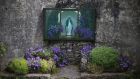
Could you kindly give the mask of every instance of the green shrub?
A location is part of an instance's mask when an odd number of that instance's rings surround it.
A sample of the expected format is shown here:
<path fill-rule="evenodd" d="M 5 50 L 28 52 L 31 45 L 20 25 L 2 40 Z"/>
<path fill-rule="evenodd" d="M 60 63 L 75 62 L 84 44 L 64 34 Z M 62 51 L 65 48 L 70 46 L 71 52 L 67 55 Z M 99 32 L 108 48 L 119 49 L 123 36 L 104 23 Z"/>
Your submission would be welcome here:
<path fill-rule="evenodd" d="M 13 72 L 17 74 L 27 74 L 29 70 L 28 68 L 27 61 L 25 59 L 21 58 L 16 58 L 12 60 L 8 65 L 8 69 Z"/>
<path fill-rule="evenodd" d="M 45 56 L 52 57 L 53 57 L 53 53 L 52 50 L 46 49 L 45 50 Z"/>
<path fill-rule="evenodd" d="M 44 73 L 48 72 L 49 68 L 49 64 L 48 61 L 47 61 L 44 59 L 43 58 L 40 62 L 41 66 L 40 70 L 43 74 Z"/>
<path fill-rule="evenodd" d="M 51 59 L 47 61 L 48 60 L 42 59 L 40 62 L 41 65 L 40 70 L 42 73 L 55 73 L 59 70 L 56 68 L 56 66 L 53 60 Z"/>
<path fill-rule="evenodd" d="M 42 58 L 48 59 L 50 59 L 53 55 L 52 56 L 52 51 L 51 51 L 47 49 L 46 48 L 45 52 L 40 52 L 36 53 L 36 55 Z M 46 58 L 46 57 L 47 57 L 48 58 Z"/>
<path fill-rule="evenodd" d="M 58 72 L 58 68 L 56 68 L 55 61 L 54 63 L 53 59 L 49 59 L 51 60 L 48 60 L 49 66 L 49 73 L 52 73 L 53 74 Z"/>
<path fill-rule="evenodd" d="M 104 70 L 105 69 L 101 66 L 99 66 L 95 64 L 88 63 L 87 66 L 87 71 L 91 73 L 98 74 L 102 73 Z"/>
<path fill-rule="evenodd" d="M 6 45 L 2 42 L 0 42 L 0 56 L 2 56 L 6 53 L 7 49 Z"/>
<path fill-rule="evenodd" d="M 117 61 L 119 56 L 117 51 L 110 47 L 102 46 L 100 47 L 98 47 L 94 48 L 90 54 L 90 63 L 98 65 L 104 67 L 104 69 L 111 69 L 116 67 L 117 65 L 118 67 L 118 62 Z"/>

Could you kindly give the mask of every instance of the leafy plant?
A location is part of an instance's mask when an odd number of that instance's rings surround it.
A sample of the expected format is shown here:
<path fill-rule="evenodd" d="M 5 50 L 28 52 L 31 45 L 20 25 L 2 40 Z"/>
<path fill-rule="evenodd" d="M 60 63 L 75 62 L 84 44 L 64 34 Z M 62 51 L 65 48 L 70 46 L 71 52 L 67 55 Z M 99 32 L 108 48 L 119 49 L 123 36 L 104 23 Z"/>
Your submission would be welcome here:
<path fill-rule="evenodd" d="M 53 52 L 51 50 L 47 49 L 44 50 L 43 48 L 39 47 L 35 48 L 29 48 L 26 52 L 24 56 L 26 59 L 36 57 L 40 57 L 40 58 L 49 60 L 49 57 L 50 59 L 53 55 Z"/>
<path fill-rule="evenodd" d="M 42 53 L 42 54 L 46 51 L 42 50 L 44 49 L 40 47 L 34 48 L 30 47 L 32 48 L 27 49 L 24 56 L 25 58 L 26 59 L 36 57 Z"/>
<path fill-rule="evenodd" d="M 45 52 L 45 56 L 47 60 L 48 60 L 53 57 L 53 51 L 48 49 L 46 49 Z"/>
<path fill-rule="evenodd" d="M 53 55 L 52 51 L 46 49 L 45 52 L 39 52 L 35 55 L 38 56 L 39 56 L 39 57 L 44 59 L 49 60 Z"/>
<path fill-rule="evenodd" d="M 29 70 L 28 68 L 27 61 L 25 59 L 21 58 L 16 58 L 12 60 L 8 65 L 8 69 L 13 72 L 17 74 L 27 74 Z"/>
<path fill-rule="evenodd" d="M 49 65 L 48 64 L 49 68 L 49 73 L 53 73 L 51 74 L 56 73 L 58 72 L 58 68 L 56 66 L 55 61 L 54 63 L 53 59 L 49 59 L 48 61 Z"/>
<path fill-rule="evenodd" d="M 87 66 L 87 71 L 91 73 L 98 74 L 102 73 L 104 70 L 105 69 L 101 66 L 99 66 L 95 64 L 88 63 Z"/>
<path fill-rule="evenodd" d="M 116 67 L 117 65 L 118 67 L 118 61 L 117 63 L 118 60 L 118 56 L 119 58 L 118 52 L 114 49 L 110 47 L 102 46 L 100 47 L 98 47 L 94 48 L 90 54 L 90 63 L 95 64 L 99 66 L 105 67 L 103 68 L 106 69 L 111 69 Z"/>
<path fill-rule="evenodd" d="M 50 67 L 48 66 L 51 64 L 47 63 L 49 62 L 43 59 L 40 61 L 41 66 L 40 69 L 40 71 L 43 73 L 49 72 L 48 71 Z"/>
<path fill-rule="evenodd" d="M 0 42 L 0 56 L 2 56 L 6 53 L 7 49 L 7 46 L 2 42 Z"/>

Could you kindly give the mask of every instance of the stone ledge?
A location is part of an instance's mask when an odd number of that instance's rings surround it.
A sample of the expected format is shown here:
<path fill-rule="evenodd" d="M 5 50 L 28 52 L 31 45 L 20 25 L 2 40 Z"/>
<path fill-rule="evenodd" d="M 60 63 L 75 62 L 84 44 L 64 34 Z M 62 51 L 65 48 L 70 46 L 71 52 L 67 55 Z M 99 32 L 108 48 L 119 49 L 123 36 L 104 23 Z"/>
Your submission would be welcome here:
<path fill-rule="evenodd" d="M 10 79 L 8 78 L 13 79 L 50 79 L 51 77 L 51 75 L 49 74 L 38 74 L 34 73 L 36 74 L 32 73 L 34 74 L 21 75 L 17 75 L 8 73 L 4 73 L 0 72 L 0 79 Z"/>
<path fill-rule="evenodd" d="M 85 73 L 81 73 L 81 78 L 79 79 L 129 79 L 129 75 L 124 73 L 109 73 L 95 74 L 91 74 Z"/>
<path fill-rule="evenodd" d="M 80 76 L 81 77 L 77 79 L 129 79 L 129 75 L 124 73 L 109 73 L 95 74 L 81 73 Z M 58 78 L 53 78 L 52 75 L 48 74 L 35 74 L 37 73 L 34 74 L 20 75 L 11 74 L 7 73 L 0 73 L 0 79 L 60 79 Z M 69 79 L 68 77 L 67 79 Z"/>

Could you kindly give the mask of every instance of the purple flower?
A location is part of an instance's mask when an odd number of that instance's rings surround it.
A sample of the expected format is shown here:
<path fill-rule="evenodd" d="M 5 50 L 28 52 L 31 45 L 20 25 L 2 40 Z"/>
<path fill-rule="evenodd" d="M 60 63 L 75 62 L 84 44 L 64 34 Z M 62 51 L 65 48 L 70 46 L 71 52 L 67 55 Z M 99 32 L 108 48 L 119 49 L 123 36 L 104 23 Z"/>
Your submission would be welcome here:
<path fill-rule="evenodd" d="M 26 58 L 24 59 L 32 58 L 33 57 L 31 53 L 27 52 L 26 52 L 24 56 Z"/>
<path fill-rule="evenodd" d="M 40 57 L 36 57 L 36 60 L 41 60 Z"/>
<path fill-rule="evenodd" d="M 47 34 L 48 38 L 58 38 L 60 33 L 63 32 L 63 27 L 60 25 L 50 25 L 50 26 L 47 31 L 49 32 Z"/>
<path fill-rule="evenodd" d="M 55 62 L 58 62 L 59 60 L 58 56 L 56 55 L 55 54 L 53 58 Z"/>
<path fill-rule="evenodd" d="M 43 48 L 39 47 L 40 48 L 36 48 L 31 52 L 35 53 L 42 52 L 43 53 L 44 52 Z"/>
<path fill-rule="evenodd" d="M 32 52 L 34 50 L 31 46 L 31 48 L 27 49 L 28 52 Z"/>
<path fill-rule="evenodd" d="M 132 67 L 132 63 L 128 57 L 126 56 L 120 56 L 119 58 L 119 62 L 121 69 L 126 71 L 127 70 L 131 68 Z"/>
<path fill-rule="evenodd" d="M 60 52 L 60 48 L 56 47 L 53 47 L 52 50 L 55 54 L 56 53 Z"/>
<path fill-rule="evenodd" d="M 24 54 L 25 59 L 30 58 L 32 58 L 38 56 L 38 53 L 44 53 L 44 52 L 43 48 L 39 47 L 35 48 L 30 47 L 32 48 L 27 49 L 25 55 Z"/>
<path fill-rule="evenodd" d="M 35 71 L 39 69 L 41 65 L 40 64 L 40 59 L 41 61 L 40 57 L 34 57 L 32 58 L 28 58 L 27 61 L 29 68 L 34 71 L 35 69 Z"/>
<path fill-rule="evenodd" d="M 62 63 L 58 65 L 60 66 L 58 67 L 64 67 L 65 66 L 64 63 Z"/>
<path fill-rule="evenodd" d="M 85 39 L 93 39 L 94 37 L 94 31 L 89 28 L 85 27 L 77 27 L 75 30 L 75 34 L 77 34 L 80 38 Z"/>
<path fill-rule="evenodd" d="M 93 48 L 93 46 L 88 44 L 86 45 L 85 45 L 81 48 L 80 52 L 81 50 L 81 55 L 83 58 L 87 58 L 88 59 L 90 52 Z"/>
<path fill-rule="evenodd" d="M 61 51 L 59 54 L 60 56 L 64 57 L 64 52 Z"/>
<path fill-rule="evenodd" d="M 94 48 L 90 45 L 87 45 L 83 46 L 83 48 L 81 50 L 82 53 L 88 53 Z"/>
<path fill-rule="evenodd" d="M 65 60 L 63 60 L 63 62 L 66 66 L 68 63 L 68 62 L 65 58 Z"/>
<path fill-rule="evenodd" d="M 54 53 L 54 54 L 53 58 L 56 64 L 56 66 L 61 67 L 63 67 L 68 64 L 68 63 L 65 56 L 63 51 L 58 47 L 53 47 L 52 50 Z"/>

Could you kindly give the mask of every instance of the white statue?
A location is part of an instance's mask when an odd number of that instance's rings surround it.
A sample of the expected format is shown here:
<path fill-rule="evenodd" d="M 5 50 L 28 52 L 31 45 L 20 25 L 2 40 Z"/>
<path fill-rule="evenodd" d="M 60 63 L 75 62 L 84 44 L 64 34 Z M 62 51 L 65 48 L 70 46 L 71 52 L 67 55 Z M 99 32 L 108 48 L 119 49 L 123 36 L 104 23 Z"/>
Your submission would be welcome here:
<path fill-rule="evenodd" d="M 65 28 L 66 32 L 66 36 L 72 36 L 73 27 L 73 23 L 70 17 L 68 17 L 67 21 L 66 19 L 66 24 Z"/>

